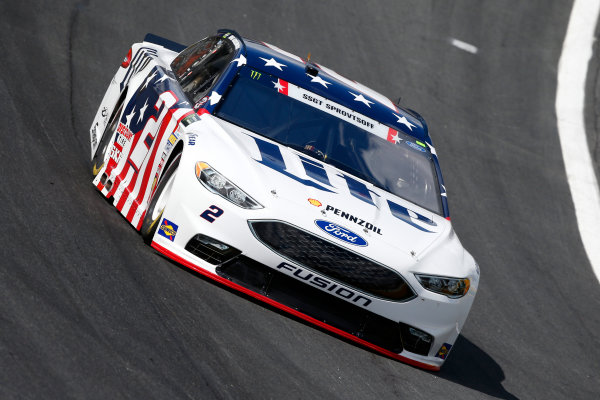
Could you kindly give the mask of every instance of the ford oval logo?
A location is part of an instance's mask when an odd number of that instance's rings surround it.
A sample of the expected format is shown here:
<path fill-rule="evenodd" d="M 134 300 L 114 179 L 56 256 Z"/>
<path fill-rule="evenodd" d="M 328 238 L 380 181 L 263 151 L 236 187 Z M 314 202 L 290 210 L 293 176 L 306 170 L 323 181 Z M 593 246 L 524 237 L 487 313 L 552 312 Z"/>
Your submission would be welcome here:
<path fill-rule="evenodd" d="M 362 237 L 355 233 L 335 223 L 323 220 L 315 220 L 315 224 L 322 230 L 326 233 L 338 239 L 350 244 L 360 246 L 366 246 L 369 244 Z"/>

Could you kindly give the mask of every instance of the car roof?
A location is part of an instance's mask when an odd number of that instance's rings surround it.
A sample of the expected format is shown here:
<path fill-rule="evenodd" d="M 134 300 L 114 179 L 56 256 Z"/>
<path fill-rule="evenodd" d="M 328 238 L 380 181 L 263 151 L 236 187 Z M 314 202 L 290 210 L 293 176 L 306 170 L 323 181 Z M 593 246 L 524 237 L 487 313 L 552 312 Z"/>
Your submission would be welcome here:
<path fill-rule="evenodd" d="M 418 139 L 431 143 L 427 130 L 427 125 L 421 116 L 413 111 L 399 107 L 386 97 L 359 83 L 346 78 L 330 69 L 315 63 L 307 61 L 297 56 L 272 45 L 243 37 L 246 51 L 247 65 L 251 67 L 273 75 L 284 80 L 336 102 L 341 105 Z M 307 74 L 307 67 L 313 71 L 314 76 Z"/>
<path fill-rule="evenodd" d="M 389 127 L 428 143 L 432 144 L 425 120 L 414 110 L 400 107 L 383 95 L 355 81 L 346 78 L 332 70 L 316 63 L 307 61 L 293 54 L 267 43 L 241 37 L 237 32 L 227 29 L 218 30 L 218 36 L 226 37 L 232 35 L 241 41 L 243 45 L 236 48 L 245 55 L 245 63 L 251 67 L 273 75 L 288 82 L 326 98 L 384 124 Z M 145 36 L 144 41 L 157 44 L 177 53 L 188 47 L 150 33 Z M 308 76 L 307 67 L 313 68 L 317 76 Z M 284 66 L 275 67 L 275 63 Z"/>

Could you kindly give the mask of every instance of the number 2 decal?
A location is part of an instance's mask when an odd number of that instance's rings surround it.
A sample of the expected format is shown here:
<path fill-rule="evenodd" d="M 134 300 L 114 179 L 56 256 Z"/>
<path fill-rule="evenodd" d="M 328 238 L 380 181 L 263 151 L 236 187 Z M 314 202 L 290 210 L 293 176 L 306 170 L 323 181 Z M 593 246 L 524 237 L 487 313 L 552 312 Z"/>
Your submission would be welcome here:
<path fill-rule="evenodd" d="M 224 212 L 222 209 L 214 205 L 211 205 L 210 207 L 203 212 L 200 216 L 201 217 L 208 221 L 208 222 L 213 223 L 215 219 L 221 216 Z"/>

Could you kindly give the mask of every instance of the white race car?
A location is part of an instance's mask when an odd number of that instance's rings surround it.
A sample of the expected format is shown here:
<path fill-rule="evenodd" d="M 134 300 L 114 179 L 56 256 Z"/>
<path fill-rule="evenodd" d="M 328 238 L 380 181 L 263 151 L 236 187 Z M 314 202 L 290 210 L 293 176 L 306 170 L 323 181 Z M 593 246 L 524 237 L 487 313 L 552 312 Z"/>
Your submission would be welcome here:
<path fill-rule="evenodd" d="M 390 357 L 427 369 L 439 370 L 458 336 L 473 303 L 479 282 L 479 268 L 470 254 L 463 249 L 451 226 L 439 163 L 424 121 L 416 112 L 398 107 L 387 98 L 324 67 L 267 44 L 243 38 L 233 31 L 223 30 L 188 47 L 150 34 L 132 46 L 109 86 L 90 129 L 94 185 L 108 198 L 151 246 L 164 255 L 219 282 Z"/>

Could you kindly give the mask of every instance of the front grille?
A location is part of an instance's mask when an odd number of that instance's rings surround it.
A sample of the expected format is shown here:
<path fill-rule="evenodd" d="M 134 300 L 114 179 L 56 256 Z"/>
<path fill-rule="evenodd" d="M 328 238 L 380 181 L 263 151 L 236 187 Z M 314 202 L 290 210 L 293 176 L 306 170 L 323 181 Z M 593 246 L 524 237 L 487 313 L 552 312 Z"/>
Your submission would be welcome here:
<path fill-rule="evenodd" d="M 202 234 L 198 234 L 189 240 L 185 247 L 185 250 L 211 264 L 216 265 L 221 264 L 241 254 L 241 251 L 215 239 Z"/>
<path fill-rule="evenodd" d="M 398 301 L 405 301 L 415 297 L 415 293 L 398 273 L 382 265 L 294 226 L 280 221 L 249 221 L 250 226 L 257 239 L 279 255 L 321 274 L 348 285 L 359 290 L 384 299 Z"/>

